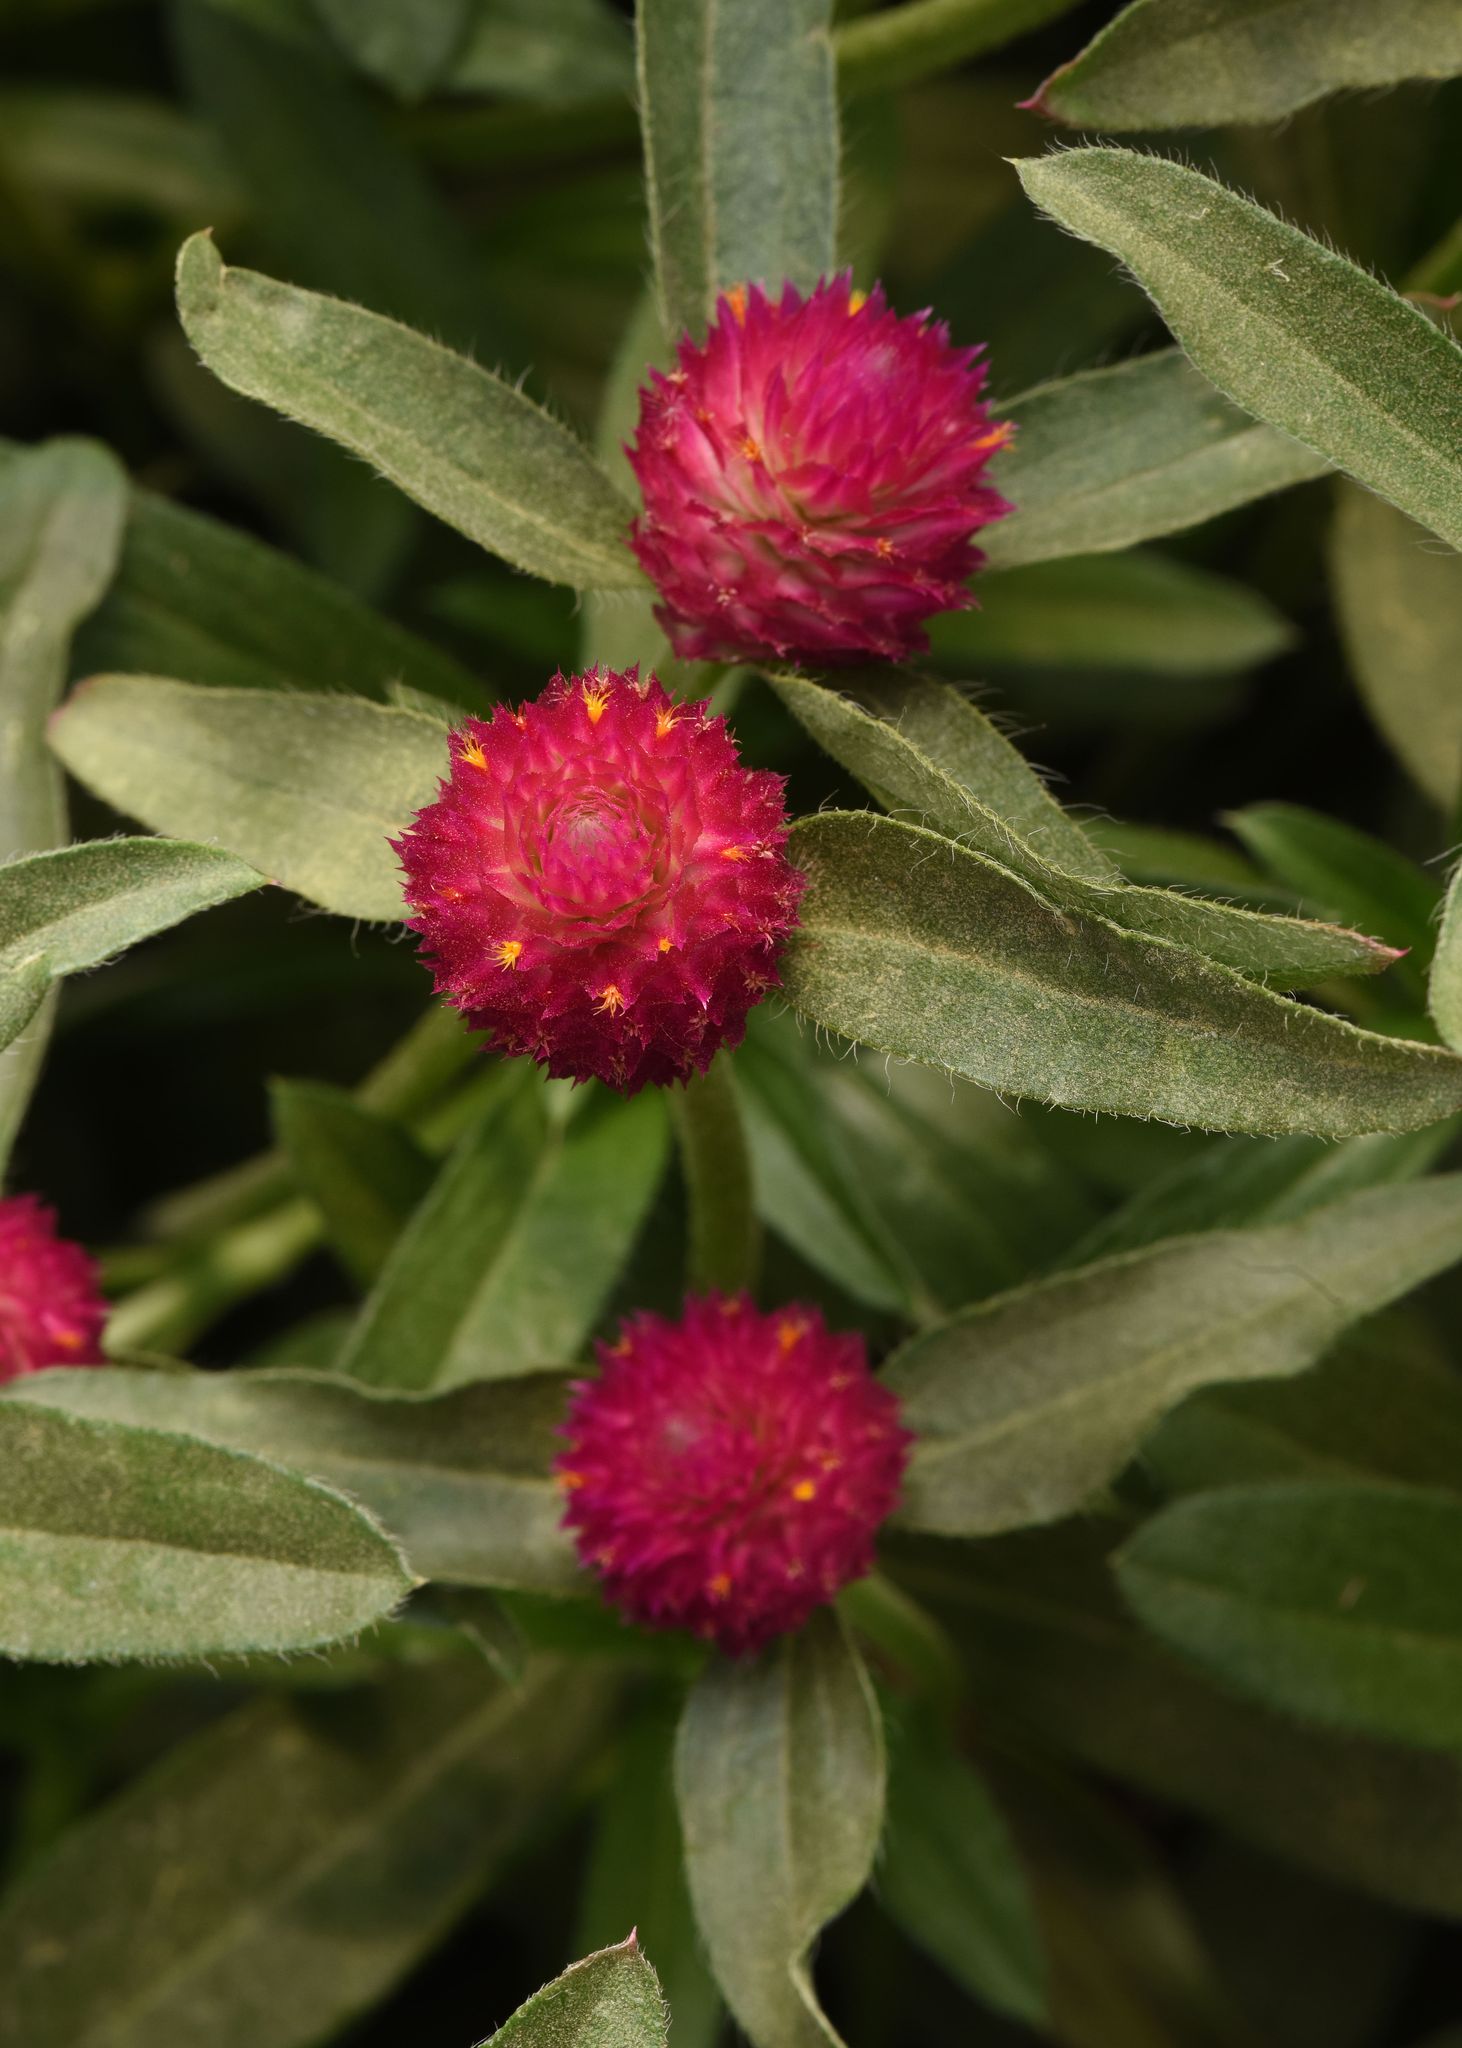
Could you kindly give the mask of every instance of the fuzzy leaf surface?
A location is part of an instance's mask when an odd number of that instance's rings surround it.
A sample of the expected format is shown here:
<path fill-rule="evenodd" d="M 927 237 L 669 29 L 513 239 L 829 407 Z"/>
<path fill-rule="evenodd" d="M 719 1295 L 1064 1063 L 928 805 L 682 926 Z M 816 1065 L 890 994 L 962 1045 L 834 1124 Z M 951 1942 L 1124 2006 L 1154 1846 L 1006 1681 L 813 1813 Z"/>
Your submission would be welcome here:
<path fill-rule="evenodd" d="M 1462 865 L 1454 871 L 1447 893 L 1429 987 L 1429 1007 L 1442 1039 L 1455 1050 L 1462 1051 Z"/>
<path fill-rule="evenodd" d="M 838 174 L 838 131 L 830 32 L 831 0 L 741 0 L 729 7 L 712 0 L 638 0 L 639 98 L 653 249 L 666 332 L 701 337 L 720 289 L 760 280 L 775 295 L 785 279 L 807 289 L 834 269 Z"/>
<path fill-rule="evenodd" d="M 208 2041 L 215 2048 L 312 2048 L 370 2008 L 438 1942 L 553 1803 L 557 1786 L 575 1771 L 603 1715 L 604 1695 L 589 1672 L 540 1664 L 515 1688 L 493 1683 L 480 1660 L 452 1658 L 334 1698 L 260 1697 L 211 1726 L 74 1829 L 10 1896 L 0 1919 L 0 2031 L 29 2048 L 158 2048 L 158 2044 Z"/>
<path fill-rule="evenodd" d="M 632 1935 L 624 1942 L 577 1962 L 523 2004 L 480 2048 L 666 2048 L 670 2018 L 653 1968 Z"/>
<path fill-rule="evenodd" d="M 190 1657 L 309 1648 L 346 1638 L 387 1615 L 413 1584 L 398 1551 L 377 1525 L 337 1492 L 256 1458 L 171 1434 L 53 1412 L 12 1397 L 0 1405 L 0 1649 L 10 1656 L 66 1663 L 123 1658 Z"/>
<path fill-rule="evenodd" d="M 586 588 L 639 584 L 639 572 L 624 539 L 631 509 L 575 437 L 506 382 L 406 327 L 348 303 L 278 283 L 258 273 L 225 266 L 209 236 L 200 233 L 183 245 L 178 268 L 178 310 L 189 339 L 205 363 L 225 384 L 326 435 L 372 463 L 409 498 L 513 565 L 551 581 Z"/>
<path fill-rule="evenodd" d="M 167 834 L 214 842 L 283 886 L 337 915 L 398 922 L 404 914 L 399 863 L 388 842 L 433 798 L 448 761 L 447 727 L 421 712 L 355 698 L 214 688 L 146 675 L 95 678 L 77 689 L 51 723 L 51 747 L 79 780 L 118 809 Z"/>
<path fill-rule="evenodd" d="M 892 719 L 875 718 L 832 688 L 789 674 L 776 674 L 771 681 L 779 696 L 813 738 L 894 814 L 915 820 L 1008 868 L 1061 907 L 1105 917 L 1133 931 L 1172 941 L 1246 974 L 1269 978 L 1276 986 L 1297 987 L 1335 974 L 1380 972 L 1395 957 L 1392 950 L 1344 929 L 1259 913 L 1166 890 L 1130 886 L 1114 876 L 1101 882 L 1066 873 L 1043 857 L 962 778 L 957 780 L 909 737 L 899 713 L 899 684 L 891 678 L 881 693 Z M 911 689 L 923 703 L 942 690 L 949 699 L 941 719 L 945 729 L 984 724 L 979 712 L 946 686 L 916 680 Z"/>
<path fill-rule="evenodd" d="M 867 1674 L 837 1618 L 822 1609 L 800 1633 L 783 1639 L 753 1661 L 715 1660 L 690 1692 L 676 1743 L 675 1776 L 692 1901 L 717 1981 L 755 2048 L 826 2048 L 840 2040 L 815 2001 L 807 1952 L 823 1926 L 849 1904 L 868 1878 L 882 1825 L 885 1773 L 882 1730 Z"/>
<path fill-rule="evenodd" d="M 299 1081 L 275 1081 L 270 1090 L 275 1133 L 297 1181 L 322 1212 L 331 1241 L 354 1276 L 367 1286 L 377 1277 L 397 1239 L 434 1177 L 434 1163 L 403 1125 L 360 1104 L 348 1091 L 324 1084 Z"/>
<path fill-rule="evenodd" d="M 1271 1707 L 1328 1725 L 1451 1752 L 1462 1746 L 1462 1498 L 1427 1488 L 1312 1480 L 1211 1490 L 1174 1503 L 1145 1524 L 1117 1557 L 1117 1582 L 1143 1625 L 1223 1683 Z"/>
<path fill-rule="evenodd" d="M 573 1545 L 561 1528 L 562 1496 L 549 1475 L 567 1390 L 557 1375 L 541 1375 L 425 1399 L 382 1395 L 335 1376 L 278 1368 L 227 1373 L 166 1373 L 118 1368 L 57 1369 L 27 1377 L 24 1398 L 84 1418 L 172 1431 L 289 1466 L 363 1503 L 399 1541 L 417 1573 L 454 1583 L 558 1594 L 581 1589 Z"/>
<path fill-rule="evenodd" d="M 905 1484 L 901 1518 L 912 1526 L 944 1533 L 986 1534 L 1052 1520 L 1076 1511 L 1125 1464 L 1163 1413 L 1204 1384 L 1296 1374 L 1315 1362 L 1352 1323 L 1396 1300 L 1462 1258 L 1462 1176 L 1444 1176 L 1358 1193 L 1289 1224 L 1171 1240 L 1016 1290 L 974 1307 L 908 1342 L 889 1362 L 884 1377 L 904 1403 L 906 1423 L 920 1434 Z"/>
<path fill-rule="evenodd" d="M 1328 559 L 1334 602 L 1353 677 L 1370 715 L 1414 781 L 1438 804 L 1449 811 L 1462 793 L 1462 694 L 1455 681 L 1462 672 L 1462 558 L 1380 499 L 1345 482 L 1339 490 Z"/>
<path fill-rule="evenodd" d="M 0 981 L 30 983 L 37 965 L 50 980 L 92 967 L 203 910 L 262 887 L 264 878 L 243 862 L 215 848 L 176 840 L 121 839 L 94 841 L 28 857 L 0 868 Z M 0 1048 L 9 1043 L 0 1024 Z"/>
<path fill-rule="evenodd" d="M 1329 459 L 1455 547 L 1462 547 L 1462 349 L 1415 307 L 1361 269 L 1245 198 L 1183 165 L 1117 148 L 1093 147 L 1022 161 L 1017 167 L 1029 197 L 1069 230 L 1115 254 L 1132 269 L 1199 370 L 1239 405 Z"/>
<path fill-rule="evenodd" d="M 1176 348 L 1037 386 L 1000 409 L 1017 423 L 1014 446 L 999 458 L 991 476 L 1017 509 L 980 536 L 990 569 L 1005 569 L 1048 559 L 1121 549 L 1195 524 L 1326 471 L 1326 459 L 1233 406 Z"/>
<path fill-rule="evenodd" d="M 1367 0 L 1133 0 L 1077 57 L 1051 75 L 1030 104 L 1038 111 L 1072 126 L 1113 131 L 1270 123 L 1333 92 L 1384 87 L 1409 79 L 1442 79 L 1462 71 L 1462 21 L 1452 0 L 1392 0 L 1380 11 Z"/>
<path fill-rule="evenodd" d="M 1462 1108 L 1462 1060 L 1435 1049 L 1373 1034 L 1288 1000 L 1163 940 L 1124 931 L 1104 917 L 1061 909 L 1002 866 L 921 828 L 868 814 L 827 812 L 798 822 L 789 855 L 809 877 L 800 930 L 782 960 L 783 985 L 798 1010 L 817 1025 L 883 1051 L 945 1068 L 983 1085 L 1060 1104 L 1261 1135 L 1301 1132 L 1333 1137 L 1424 1127 Z"/>

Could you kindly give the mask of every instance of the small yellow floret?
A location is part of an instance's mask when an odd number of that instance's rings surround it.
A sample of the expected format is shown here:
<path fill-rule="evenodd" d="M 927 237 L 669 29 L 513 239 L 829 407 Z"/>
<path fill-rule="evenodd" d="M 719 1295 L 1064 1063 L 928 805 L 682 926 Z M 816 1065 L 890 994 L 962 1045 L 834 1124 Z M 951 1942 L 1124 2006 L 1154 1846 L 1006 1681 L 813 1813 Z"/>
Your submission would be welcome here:
<path fill-rule="evenodd" d="M 799 1502 L 808 1502 L 815 1498 L 817 1489 L 813 1481 L 804 1479 L 796 1483 L 792 1489 L 792 1497 Z"/>
<path fill-rule="evenodd" d="M 459 760 L 477 769 L 486 769 L 486 762 L 484 751 L 480 743 L 475 739 L 470 739 L 461 746 Z"/>
<path fill-rule="evenodd" d="M 731 861 L 740 861 L 745 857 L 746 849 L 738 845 L 729 845 L 721 849 L 721 858 Z"/>
<path fill-rule="evenodd" d="M 505 969 L 515 968 L 523 949 L 523 942 L 515 939 L 503 940 L 497 947 L 495 956 L 500 966 Z"/>
<path fill-rule="evenodd" d="M 747 292 L 745 286 L 739 284 L 731 287 L 726 291 L 725 296 L 736 320 L 740 324 L 744 324 L 747 304 Z"/>
<path fill-rule="evenodd" d="M 853 290 L 850 294 L 848 304 L 848 311 L 851 316 L 860 311 L 867 301 L 868 295 L 864 290 Z"/>
<path fill-rule="evenodd" d="M 729 1574 L 722 1572 L 712 1577 L 708 1582 L 706 1590 L 712 1599 L 720 1600 L 725 1598 L 729 1595 L 732 1585 L 732 1580 Z"/>
<path fill-rule="evenodd" d="M 762 458 L 762 451 L 759 443 L 751 434 L 742 438 L 740 446 L 740 452 L 745 459 L 753 463 L 759 462 Z"/>
<path fill-rule="evenodd" d="M 658 713 L 656 723 L 656 737 L 662 739 L 667 736 L 677 723 L 677 712 L 671 708 L 665 708 Z"/>
<path fill-rule="evenodd" d="M 779 1323 L 777 1333 L 780 1348 L 785 1353 L 791 1351 L 806 1332 L 807 1325 L 798 1318 L 787 1317 Z"/>
<path fill-rule="evenodd" d="M 621 992 L 615 984 L 609 984 L 601 992 L 597 1007 L 598 1011 L 615 1016 L 622 1012 L 625 1006 L 624 999 Z"/>
<path fill-rule="evenodd" d="M 584 700 L 591 723 L 596 725 L 602 716 L 610 694 L 610 685 L 601 682 L 592 684 L 586 682 L 584 686 Z"/>
<path fill-rule="evenodd" d="M 672 949 L 673 942 L 669 936 L 663 936 L 658 943 L 658 951 L 662 954 L 666 953 Z"/>
<path fill-rule="evenodd" d="M 566 1492 L 575 1490 L 584 1484 L 584 1474 L 573 1470 L 560 1470 L 556 1476 L 558 1485 Z"/>

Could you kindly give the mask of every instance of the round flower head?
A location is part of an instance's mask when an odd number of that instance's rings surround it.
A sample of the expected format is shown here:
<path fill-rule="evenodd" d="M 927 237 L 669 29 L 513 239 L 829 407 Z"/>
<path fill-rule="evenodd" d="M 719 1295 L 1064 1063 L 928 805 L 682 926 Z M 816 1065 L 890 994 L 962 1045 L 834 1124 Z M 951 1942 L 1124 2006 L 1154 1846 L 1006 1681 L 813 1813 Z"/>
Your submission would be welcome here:
<path fill-rule="evenodd" d="M 500 705 L 489 722 L 472 719 L 454 736 L 450 778 L 395 846 L 406 872 L 406 896 L 438 989 L 504 1052 L 530 1054 L 554 1076 L 602 1080 L 625 1093 L 705 1071 L 718 1047 L 739 1042 L 748 1010 L 775 981 L 777 946 L 794 924 L 803 880 L 785 858 L 786 827 L 781 777 L 743 768 L 723 720 L 671 699 L 656 680 L 596 668 L 585 676 L 555 677 L 544 694 L 515 713 Z"/>
<path fill-rule="evenodd" d="M 99 1340 L 108 1310 L 99 1289 L 95 1264 L 80 1247 L 57 1236 L 54 1213 L 31 1195 L 0 1199 L 0 1382 L 52 1365 L 96 1365 L 104 1362 Z"/>
<path fill-rule="evenodd" d="M 896 1398 L 871 1376 L 860 1336 L 829 1333 L 816 1309 L 795 1306 L 762 1316 L 746 1296 L 690 1300 L 678 1324 L 647 1313 L 630 1319 L 617 1343 L 599 1346 L 600 1376 L 577 1383 L 563 1432 L 569 1447 L 555 1463 L 567 1502 L 565 1516 L 585 1565 L 600 1573 L 608 1598 L 636 1622 L 693 1629 L 733 1655 L 750 1652 L 802 1623 L 844 1585 L 872 1569 L 874 1533 L 894 1507 L 911 1437 L 899 1424 Z"/>
<path fill-rule="evenodd" d="M 665 601 L 656 613 L 680 656 L 707 659 L 900 657 L 926 647 L 925 619 L 972 603 L 966 581 L 983 560 L 971 537 L 1011 508 L 983 479 L 987 462 L 1009 437 L 1009 426 L 993 423 L 981 396 L 987 372 L 976 350 L 951 348 L 947 328 L 924 313 L 901 319 L 888 308 L 881 289 L 854 293 L 845 275 L 803 297 L 789 284 L 776 302 L 755 286 L 722 295 L 704 347 L 682 339 L 674 372 L 652 371 L 641 401 L 637 444 L 627 452 L 642 489 L 645 509 L 631 533 L 635 553 Z"/>

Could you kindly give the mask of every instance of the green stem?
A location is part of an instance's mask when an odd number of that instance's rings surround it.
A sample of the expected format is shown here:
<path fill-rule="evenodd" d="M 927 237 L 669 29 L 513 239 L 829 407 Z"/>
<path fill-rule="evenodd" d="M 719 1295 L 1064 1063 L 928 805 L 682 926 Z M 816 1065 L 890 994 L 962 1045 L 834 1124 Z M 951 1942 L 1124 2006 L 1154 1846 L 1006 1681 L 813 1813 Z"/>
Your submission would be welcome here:
<path fill-rule="evenodd" d="M 950 69 L 979 54 L 988 52 L 1072 9 L 1076 0 L 908 0 L 904 3 L 848 23 L 834 34 L 839 89 L 844 98 L 892 91 Z"/>
<path fill-rule="evenodd" d="M 967 1688 L 958 1650 L 946 1630 L 927 1610 L 883 1574 L 877 1572 L 844 1588 L 836 1603 L 844 1619 L 918 1695 L 945 1712 L 956 1709 Z"/>
<path fill-rule="evenodd" d="M 760 1225 L 754 1208 L 751 1165 L 729 1057 L 723 1052 L 708 1070 L 670 1098 L 689 1198 L 687 1282 L 692 1292 L 713 1289 L 731 1293 L 754 1287 L 760 1265 Z"/>
<path fill-rule="evenodd" d="M 323 1238 L 323 1222 L 313 1203 L 294 1197 L 267 1214 L 226 1230 L 205 1243 L 190 1247 L 171 1271 L 127 1297 L 113 1312 L 106 1330 L 107 1349 L 119 1357 L 140 1351 L 182 1352 L 229 1308 L 287 1275 Z"/>

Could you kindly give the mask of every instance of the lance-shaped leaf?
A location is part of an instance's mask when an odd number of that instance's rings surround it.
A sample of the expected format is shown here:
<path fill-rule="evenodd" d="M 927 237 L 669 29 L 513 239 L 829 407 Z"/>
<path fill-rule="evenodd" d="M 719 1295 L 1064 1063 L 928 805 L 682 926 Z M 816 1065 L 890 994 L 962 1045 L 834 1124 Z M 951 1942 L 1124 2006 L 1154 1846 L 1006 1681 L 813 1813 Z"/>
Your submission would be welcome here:
<path fill-rule="evenodd" d="M 319 1207 L 332 1242 L 351 1272 L 367 1285 L 376 1278 L 407 1221 L 431 1184 L 435 1165 L 404 1125 L 358 1103 L 348 1091 L 317 1083 L 281 1080 L 271 1086 L 273 1118 L 278 1141 L 298 1182 Z"/>
<path fill-rule="evenodd" d="M 655 1972 L 632 1934 L 621 1945 L 598 1952 L 575 1964 L 529 1999 L 480 2048 L 666 2048 L 670 2017 Z"/>
<path fill-rule="evenodd" d="M 867 1674 L 836 1617 L 824 1610 L 803 1630 L 749 1662 L 717 1659 L 697 1682 L 688 1699 L 676 1746 L 675 1774 L 692 1902 L 715 1974 L 736 2018 L 756 2048 L 825 2048 L 840 2041 L 817 2004 L 808 1969 L 808 1950 L 823 1926 L 851 1901 L 868 1877 L 882 1824 L 884 1788 L 883 1734 Z"/>
<path fill-rule="evenodd" d="M 988 1533 L 1056 1519 L 1079 1508 L 1125 1464 L 1159 1416 L 1200 1385 L 1297 1373 L 1316 1361 L 1350 1324 L 1392 1302 L 1462 1258 L 1462 1176 L 1446 1176 L 1356 1194 L 1289 1224 L 1175 1239 L 1016 1290 L 971 1308 L 905 1345 L 888 1364 L 885 1380 L 903 1399 L 905 1420 L 920 1436 L 904 1488 L 902 1516 L 910 1525 L 950 1533 Z"/>
<path fill-rule="evenodd" d="M 577 1360 L 629 1254 L 665 1166 L 669 1124 L 662 1096 L 650 1090 L 626 1102 L 603 1095 L 565 1127 L 547 1126 L 536 1076 L 514 1074 L 447 1163 L 399 1241 L 340 1358 L 338 1370 L 368 1383 L 404 1389 L 441 1390 L 479 1380 L 506 1378 Z"/>
<path fill-rule="evenodd" d="M 404 915 L 399 864 L 389 842 L 434 795 L 448 764 L 448 734 L 443 723 L 418 711 L 354 698 L 213 688 L 147 676 L 110 676 L 81 685 L 51 722 L 51 746 L 75 776 L 113 806 L 172 836 L 212 841 L 279 883 L 338 915 L 397 921 Z"/>
<path fill-rule="evenodd" d="M 844 20 L 835 35 L 839 91 L 844 97 L 891 93 L 908 84 L 949 71 L 978 54 L 997 49 L 1069 10 L 1075 0 L 904 0 L 901 5 Z"/>
<path fill-rule="evenodd" d="M 1329 553 L 1334 602 L 1354 678 L 1366 706 L 1382 734 L 1414 780 L 1438 804 L 1449 812 L 1462 793 L 1462 696 L 1455 683 L 1462 670 L 1462 555 L 1444 547 L 1382 500 L 1347 483 L 1339 491 Z"/>
<path fill-rule="evenodd" d="M 1455 1050 L 1462 1052 L 1462 865 L 1452 875 L 1446 899 L 1429 986 L 1429 1007 L 1442 1039 Z"/>
<path fill-rule="evenodd" d="M 1237 506 L 1325 472 L 1326 459 L 1235 407 L 1175 349 L 1053 381 L 1017 397 L 1004 409 L 1018 426 L 1013 448 L 999 459 L 994 479 L 1017 509 L 980 536 L 989 566 L 998 570 L 1052 558 L 1115 550 L 1191 526 Z"/>
<path fill-rule="evenodd" d="M 1021 162 L 1017 167 L 1029 197 L 1069 230 L 1120 257 L 1148 290 L 1194 364 L 1235 402 L 1334 462 L 1454 546 L 1462 546 L 1462 349 L 1416 308 L 1350 262 L 1246 199 L 1181 164 L 1115 148 L 1083 148 Z"/>
<path fill-rule="evenodd" d="M 8 990 L 0 1005 L 10 1013 L 16 1000 L 8 991 L 16 985 L 22 990 L 93 966 L 198 912 L 261 887 L 265 878 L 241 861 L 212 847 L 162 839 L 122 839 L 91 842 L 33 856 L 0 869 L 0 981 Z M 0 1048 L 12 1042 L 0 1020 Z"/>
<path fill-rule="evenodd" d="M 1438 879 L 1379 838 L 1298 805 L 1268 803 L 1225 814 L 1223 821 L 1258 863 L 1308 907 L 1349 918 L 1428 959 L 1431 954 L 1441 891 Z"/>
<path fill-rule="evenodd" d="M 652 240 L 666 332 L 702 334 L 719 289 L 756 280 L 777 292 L 785 278 L 808 288 L 835 267 L 838 140 L 828 0 L 741 0 L 732 8 L 707 0 L 638 0 L 639 97 Z"/>
<path fill-rule="evenodd" d="M 528 1832 L 552 1817 L 604 1715 L 605 1695 L 588 1670 L 538 1665 L 514 1688 L 495 1683 L 477 1658 L 407 1668 L 368 1689 L 298 1700 L 276 1694 L 257 1699 L 206 1730 L 73 1830 L 11 1894 L 0 1918 L 0 2034 L 29 2048 L 146 2048 L 206 2040 L 215 2048 L 303 2048 L 335 2036 L 391 1989 L 446 1933 Z"/>
<path fill-rule="evenodd" d="M 178 304 L 183 327 L 202 360 L 224 383 L 325 434 L 374 464 L 411 499 L 512 564 L 553 581 L 589 588 L 638 584 L 640 575 L 624 539 L 631 510 L 586 450 L 568 431 L 507 383 L 407 327 L 338 300 L 287 286 L 251 271 L 225 267 L 209 236 L 202 233 L 185 242 L 178 265 Z"/>
<path fill-rule="evenodd" d="M 336 1492 L 257 1458 L 169 1434 L 54 1412 L 13 1399 L 0 1405 L 0 1650 L 11 1656 L 70 1663 L 120 1658 L 187 1657 L 306 1648 L 346 1638 L 389 1613 L 413 1584 L 399 1553 L 377 1524 Z"/>
<path fill-rule="evenodd" d="M 572 1544 L 561 1528 L 562 1496 L 549 1475 L 567 1391 L 556 1375 L 541 1375 L 427 1399 L 391 1397 L 330 1375 L 282 1369 L 225 1373 L 163 1373 L 120 1368 L 56 1369 L 26 1377 L 23 1398 L 76 1416 L 174 1432 L 288 1465 L 362 1502 L 398 1540 L 415 1570 L 432 1579 L 555 1594 L 578 1590 L 581 1584 Z"/>
<path fill-rule="evenodd" d="M 403 99 L 412 100 L 427 92 L 451 66 L 473 20 L 472 0 L 422 0 L 405 11 L 392 0 L 315 0 L 316 10 L 342 51 L 365 73 Z"/>
<path fill-rule="evenodd" d="M 993 1088 L 1057 1103 L 1266 1136 L 1302 1132 L 1334 1137 L 1425 1127 L 1462 1108 L 1462 1060 L 1436 1049 L 1373 1034 L 1287 999 L 1168 942 L 1125 931 L 1105 917 L 1060 908 L 1005 868 L 919 827 L 872 815 L 829 812 L 797 824 L 789 855 L 809 878 L 800 931 L 782 959 L 783 986 L 804 1016 L 844 1037 L 949 1070 Z"/>
<path fill-rule="evenodd" d="M 1059 855 L 1044 858 L 962 778 L 957 780 L 907 736 L 899 716 L 900 680 L 873 684 L 889 717 L 875 718 L 836 691 L 794 675 L 776 674 L 771 680 L 779 696 L 814 738 L 892 812 L 918 821 L 1005 866 L 1062 907 L 1105 917 L 1127 928 L 1182 945 L 1246 974 L 1268 977 L 1278 986 L 1296 987 L 1340 973 L 1379 972 L 1396 958 L 1395 950 L 1340 928 L 1261 913 L 1163 890 L 1061 872 Z M 946 729 L 985 724 L 978 712 L 946 686 L 910 678 L 909 696 L 924 704 L 940 693 L 948 699 L 942 722 Z"/>
<path fill-rule="evenodd" d="M 1117 1582 L 1141 1621 L 1168 1644 L 1244 1694 L 1304 1718 L 1430 1748 L 1462 1748 L 1462 1501 L 1455 1494 L 1418 1487 L 1314 1481 L 1211 1490 L 1177 1502 L 1145 1524 L 1117 1557 Z"/>
<path fill-rule="evenodd" d="M 1027 105 L 1071 126 L 1112 131 L 1270 123 L 1333 92 L 1389 86 L 1408 79 L 1441 79 L 1462 71 L 1462 20 L 1451 0 L 1393 0 L 1379 10 L 1368 0 L 1223 0 L 1133 0 L 1075 59 L 1058 69 Z"/>

